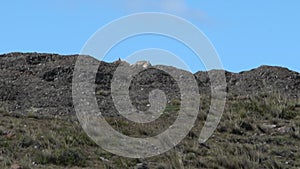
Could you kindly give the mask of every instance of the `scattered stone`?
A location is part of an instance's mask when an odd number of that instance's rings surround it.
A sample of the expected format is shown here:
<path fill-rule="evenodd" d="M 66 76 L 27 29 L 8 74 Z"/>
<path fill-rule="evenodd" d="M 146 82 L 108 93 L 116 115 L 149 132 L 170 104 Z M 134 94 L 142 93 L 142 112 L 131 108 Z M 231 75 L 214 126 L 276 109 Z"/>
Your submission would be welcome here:
<path fill-rule="evenodd" d="M 292 127 L 282 126 L 284 127 L 277 128 L 276 130 L 278 133 L 285 134 L 286 133 L 295 132 L 295 129 Z"/>
<path fill-rule="evenodd" d="M 11 139 L 15 136 L 15 132 L 10 130 L 8 131 L 4 131 L 3 134 L 6 138 Z"/>
<path fill-rule="evenodd" d="M 103 157 L 99 157 L 102 161 L 109 162 L 109 160 Z"/>
<path fill-rule="evenodd" d="M 131 66 L 144 67 L 142 68 L 146 69 L 152 66 L 150 62 L 148 61 L 139 61 L 137 62 Z"/>
<path fill-rule="evenodd" d="M 10 169 L 22 169 L 22 167 L 18 164 L 15 164 L 11 165 Z"/>
<path fill-rule="evenodd" d="M 146 166 L 148 165 L 144 163 L 138 163 L 136 169 L 150 169 Z"/>
<path fill-rule="evenodd" d="M 257 128 L 263 133 L 267 133 L 268 134 L 278 126 L 276 125 L 263 124 L 261 125 L 257 125 Z"/>
<path fill-rule="evenodd" d="M 272 129 L 277 127 L 277 125 L 271 125 L 263 124 L 262 127 L 266 129 Z"/>

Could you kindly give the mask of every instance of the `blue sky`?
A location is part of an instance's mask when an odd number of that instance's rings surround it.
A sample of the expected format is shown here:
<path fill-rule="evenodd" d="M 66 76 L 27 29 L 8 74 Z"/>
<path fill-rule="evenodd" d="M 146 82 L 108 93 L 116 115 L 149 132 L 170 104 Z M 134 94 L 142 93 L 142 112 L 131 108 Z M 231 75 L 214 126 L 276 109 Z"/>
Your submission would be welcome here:
<path fill-rule="evenodd" d="M 261 65 L 274 65 L 287 67 L 300 73 L 300 1 L 296 0 L 283 1 L 275 0 L 269 0 L 261 1 L 255 0 L 249 1 L 233 0 L 229 1 L 221 0 L 202 1 L 190 0 L 118 0 L 102 1 L 91 0 L 87 1 L 79 0 L 47 0 L 49 1 L 31 0 L 22 1 L 14 0 L 2 0 L 0 3 L 0 19 L 1 23 L 0 30 L 0 53 L 17 52 L 38 52 L 68 54 L 75 54 L 80 53 L 81 49 L 87 40 L 99 29 L 110 22 L 123 16 L 138 12 L 165 12 L 182 17 L 189 21 L 195 25 L 206 34 L 215 47 L 217 51 L 225 69 L 230 71 L 237 72 L 257 67 Z M 156 37 L 136 37 L 123 44 L 118 45 L 108 54 L 107 61 L 111 61 L 119 57 L 124 58 L 135 51 L 147 48 L 161 48 L 172 52 L 178 55 L 191 67 L 192 71 L 196 71 L 205 68 L 200 64 L 195 64 L 193 53 L 183 47 L 179 47 L 177 43 L 166 40 L 162 40 Z"/>

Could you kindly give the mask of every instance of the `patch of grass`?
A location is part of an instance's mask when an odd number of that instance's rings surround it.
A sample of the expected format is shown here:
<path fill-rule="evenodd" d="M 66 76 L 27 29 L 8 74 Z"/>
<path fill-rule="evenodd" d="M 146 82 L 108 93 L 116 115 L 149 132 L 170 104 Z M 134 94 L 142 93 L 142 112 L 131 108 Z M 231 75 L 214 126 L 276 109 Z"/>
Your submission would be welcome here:
<path fill-rule="evenodd" d="M 55 151 L 49 154 L 48 153 L 44 153 L 38 152 L 34 157 L 35 162 L 39 163 L 37 164 L 44 164 L 42 165 L 51 164 L 62 166 L 79 166 L 84 167 L 86 164 L 86 158 L 83 154 L 79 149 L 69 148 L 63 148 L 61 149 L 55 150 Z"/>
<path fill-rule="evenodd" d="M 185 139 L 173 149 L 161 155 L 144 159 L 131 159 L 114 155 L 104 150 L 93 142 L 82 129 L 79 123 L 74 116 L 70 116 L 57 118 L 45 117 L 40 117 L 37 113 L 32 116 L 24 116 L 14 113 L 0 112 L 0 157 L 4 157 L 0 164 L 0 168 L 10 168 L 10 164 L 19 163 L 22 167 L 33 168 L 59 169 L 68 168 L 136 168 L 140 167 L 157 168 L 228 168 L 300 168 L 300 138 L 299 133 L 300 127 L 299 106 L 299 100 L 288 100 L 282 97 L 264 95 L 263 97 L 259 96 L 246 98 L 240 100 L 236 99 L 229 99 L 219 125 L 211 138 L 205 144 L 198 144 L 198 138 L 209 110 L 210 102 L 209 96 L 201 99 L 201 108 L 194 128 L 189 133 Z M 180 104 L 175 101 L 167 106 L 164 114 L 154 122 L 149 124 L 135 124 L 123 118 L 117 117 L 105 117 L 109 124 L 113 126 L 116 130 L 133 137 L 148 137 L 157 135 L 168 128 L 173 119 L 176 119 L 177 112 L 180 108 Z M 272 126 L 273 124 L 277 127 L 266 128 L 267 132 L 262 132 L 258 126 Z M 291 128 L 293 130 L 286 132 L 278 132 L 281 127 Z"/>
<path fill-rule="evenodd" d="M 167 105 L 164 111 L 164 113 L 169 112 L 176 112 L 180 110 L 180 106 L 178 105 Z"/>

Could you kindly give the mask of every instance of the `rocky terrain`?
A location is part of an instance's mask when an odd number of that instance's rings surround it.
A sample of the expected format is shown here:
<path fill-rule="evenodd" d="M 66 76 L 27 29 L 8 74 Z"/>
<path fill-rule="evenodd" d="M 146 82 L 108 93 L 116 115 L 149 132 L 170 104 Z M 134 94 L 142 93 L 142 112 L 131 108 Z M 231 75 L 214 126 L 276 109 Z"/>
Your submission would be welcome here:
<path fill-rule="evenodd" d="M 46 114 L 60 115 L 65 114 L 74 114 L 74 110 L 72 104 L 72 80 L 73 72 L 77 55 L 67 56 L 62 56 L 54 54 L 26 53 L 9 53 L 11 54 L 0 55 L 0 102 L 2 107 L 9 111 L 14 111 L 26 113 L 34 111 L 39 113 Z M 300 74 L 282 67 L 262 66 L 261 67 L 248 71 L 238 73 L 226 72 L 227 85 L 229 97 L 247 97 L 259 94 L 275 93 L 284 95 L 289 98 L 299 98 L 300 94 Z M 162 71 L 154 70 L 148 70 L 136 77 L 133 83 L 132 92 L 138 94 L 136 100 L 142 100 L 138 97 L 143 97 L 147 98 L 147 91 L 142 91 L 136 89 L 143 88 L 150 90 L 154 88 L 161 88 L 171 97 L 178 97 L 178 87 L 172 78 Z M 105 97 L 105 100 L 112 100 L 108 97 L 110 94 L 110 81 L 119 63 L 111 63 L 99 62 L 99 69 L 95 81 L 97 85 L 97 93 L 98 101 Z M 194 75 L 198 83 L 200 94 L 210 95 L 210 81 L 207 72 L 197 72 Z M 112 106 L 112 102 L 103 103 L 99 102 L 100 106 L 108 108 L 106 112 L 111 110 Z"/>
<path fill-rule="evenodd" d="M 201 96 L 199 113 L 195 126 L 185 139 L 172 150 L 159 156 L 146 159 L 130 159 L 117 156 L 103 150 L 89 139 L 81 127 L 76 117 L 72 99 L 72 83 L 74 67 L 78 55 L 63 56 L 55 54 L 27 53 L 11 53 L 0 55 L 0 168 L 136 168 L 140 169 L 151 168 L 228 168 L 232 169 L 245 168 L 300 168 L 300 74 L 286 68 L 269 66 L 262 66 L 258 68 L 238 73 L 225 72 L 227 84 L 227 101 L 221 121 L 213 136 L 205 144 L 198 144 L 198 137 L 207 115 L 210 104 L 210 80 L 207 72 L 198 72 L 193 75 L 197 81 Z M 112 77 L 121 61 L 117 61 L 113 63 L 99 62 L 99 66 L 95 81 L 96 87 L 95 92 L 100 110 L 109 124 L 119 131 L 129 136 L 140 137 L 148 137 L 156 135 L 167 129 L 174 121 L 180 107 L 180 94 L 178 86 L 175 80 L 165 72 L 149 67 L 134 77 L 130 87 L 130 97 L 134 106 L 141 110 L 146 110 L 149 103 L 148 96 L 150 91 L 158 88 L 164 91 L 168 100 L 168 104 L 162 116 L 154 122 L 147 124 L 136 124 L 127 120 L 119 115 L 113 103 L 110 91 Z"/>

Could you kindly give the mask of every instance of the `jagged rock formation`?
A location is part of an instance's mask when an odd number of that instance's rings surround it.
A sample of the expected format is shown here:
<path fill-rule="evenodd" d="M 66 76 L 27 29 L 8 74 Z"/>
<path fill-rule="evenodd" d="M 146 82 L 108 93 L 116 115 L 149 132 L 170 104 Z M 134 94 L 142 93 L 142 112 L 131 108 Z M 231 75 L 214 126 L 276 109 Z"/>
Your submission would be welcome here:
<path fill-rule="evenodd" d="M 18 111 L 24 113 L 29 113 L 33 111 L 38 113 L 58 115 L 63 114 L 73 114 L 74 110 L 72 102 L 72 77 L 77 55 L 66 56 L 62 56 L 55 54 L 27 53 L 12 53 L 8 54 L 0 55 L 0 106 L 10 111 Z M 291 99 L 299 98 L 300 94 L 300 74 L 282 67 L 262 66 L 258 68 L 248 71 L 238 73 L 226 72 L 226 78 L 228 85 L 228 97 L 245 97 L 253 95 L 270 93 L 279 94 Z M 135 105 L 143 110 L 143 105 L 147 104 L 148 93 L 155 88 L 159 88 L 165 91 L 169 100 L 180 97 L 180 95 L 178 87 L 174 79 L 164 72 L 155 69 L 151 69 L 151 65 L 147 63 L 147 69 L 134 78 L 131 88 L 131 97 Z M 95 79 L 96 87 L 96 93 L 100 109 L 108 114 L 115 112 L 110 93 L 110 82 L 117 67 L 120 62 L 111 63 L 99 62 L 99 68 Z M 200 93 L 209 95 L 210 91 L 210 82 L 207 72 L 198 72 L 194 74 L 199 86 Z"/>

